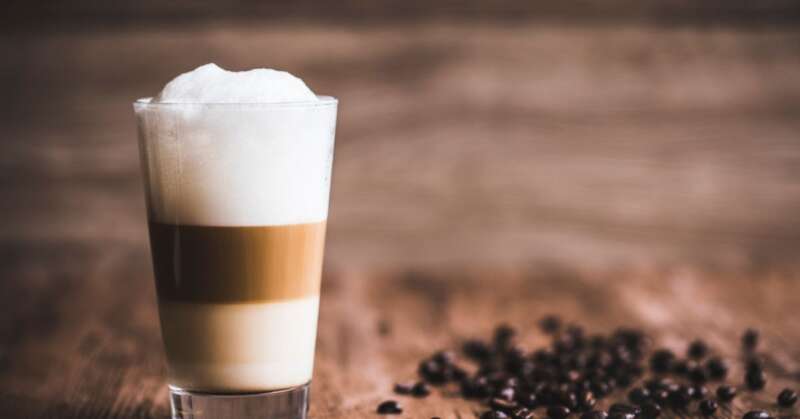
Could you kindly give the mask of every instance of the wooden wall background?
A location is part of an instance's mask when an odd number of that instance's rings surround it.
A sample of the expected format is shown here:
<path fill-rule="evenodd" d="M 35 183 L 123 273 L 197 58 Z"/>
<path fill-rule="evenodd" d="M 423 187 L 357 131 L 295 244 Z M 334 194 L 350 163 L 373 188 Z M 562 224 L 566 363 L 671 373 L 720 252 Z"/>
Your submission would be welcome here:
<path fill-rule="evenodd" d="M 792 1 L 734 2 L 633 1 L 588 2 L 266 2 L 98 2 L 85 0 L 73 2 L 9 2 L 0 39 L 0 191 L 0 246 L 5 249 L 34 248 L 43 242 L 56 247 L 84 243 L 144 247 L 146 239 L 131 100 L 154 93 L 172 76 L 209 61 L 235 69 L 262 66 L 284 68 L 304 77 L 314 90 L 341 98 L 327 262 L 350 267 L 379 268 L 476 265 L 497 266 L 546 263 L 599 267 L 685 263 L 732 270 L 795 267 L 800 234 L 800 7 Z"/>

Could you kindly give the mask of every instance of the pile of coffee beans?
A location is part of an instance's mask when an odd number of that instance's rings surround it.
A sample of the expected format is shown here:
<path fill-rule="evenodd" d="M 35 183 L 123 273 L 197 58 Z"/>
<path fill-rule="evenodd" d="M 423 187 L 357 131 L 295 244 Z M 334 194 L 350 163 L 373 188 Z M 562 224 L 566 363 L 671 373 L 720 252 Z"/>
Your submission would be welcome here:
<path fill-rule="evenodd" d="M 543 414 L 552 419 L 657 419 L 665 409 L 680 415 L 693 412 L 706 417 L 714 417 L 721 405 L 728 405 L 737 395 L 737 387 L 721 383 L 728 377 L 728 364 L 701 340 L 691 341 L 684 357 L 664 348 L 650 349 L 648 339 L 640 329 L 621 328 L 609 334 L 587 334 L 581 326 L 564 324 L 558 316 L 547 316 L 539 322 L 542 331 L 552 338 L 549 346 L 528 353 L 516 344 L 516 330 L 507 325 L 499 325 L 490 341 L 468 340 L 461 346 L 461 353 L 472 365 L 467 369 L 453 351 L 440 351 L 421 361 L 418 367 L 419 382 L 397 383 L 394 390 L 397 394 L 423 398 L 431 394 L 431 386 L 446 386 L 457 389 L 460 396 L 486 406 L 479 419 L 532 419 Z M 756 353 L 759 337 L 756 330 L 747 330 L 742 337 L 742 354 L 747 363 L 743 386 L 751 391 L 759 391 L 765 387 L 768 378 Z M 798 395 L 794 390 L 784 389 L 776 399 L 780 408 L 790 408 L 797 403 Z M 379 414 L 398 414 L 403 410 L 396 400 L 386 400 L 377 407 Z M 770 413 L 762 410 L 746 412 L 742 419 L 772 419 Z M 597 409 L 598 402 L 608 397 L 615 400 L 606 411 Z M 717 388 L 713 392 L 708 388 L 713 385 Z"/>

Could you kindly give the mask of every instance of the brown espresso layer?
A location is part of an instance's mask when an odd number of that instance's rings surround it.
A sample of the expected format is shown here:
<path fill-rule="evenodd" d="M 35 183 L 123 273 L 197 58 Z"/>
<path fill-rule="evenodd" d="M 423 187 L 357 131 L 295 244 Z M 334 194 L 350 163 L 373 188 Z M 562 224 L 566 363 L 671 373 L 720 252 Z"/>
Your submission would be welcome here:
<path fill-rule="evenodd" d="M 152 256 L 159 299 L 169 301 L 216 303 L 240 303 L 277 301 L 301 298 L 319 294 L 324 245 L 326 222 L 275 226 L 220 227 L 216 226 L 176 225 L 150 221 L 149 226 Z"/>

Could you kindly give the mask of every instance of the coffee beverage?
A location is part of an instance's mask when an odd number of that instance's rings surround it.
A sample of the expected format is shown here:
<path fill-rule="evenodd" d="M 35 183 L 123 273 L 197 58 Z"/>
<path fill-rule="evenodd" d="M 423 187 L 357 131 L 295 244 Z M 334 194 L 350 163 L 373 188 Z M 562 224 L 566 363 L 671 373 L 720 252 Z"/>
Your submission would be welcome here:
<path fill-rule="evenodd" d="M 194 388 L 218 392 L 261 391 L 268 376 L 271 386 L 282 388 L 302 384 L 310 377 L 313 354 L 325 230 L 325 222 L 281 226 L 229 227 L 173 225 L 150 221 L 149 226 L 153 261 L 159 298 L 163 335 L 175 385 L 184 388 Z M 292 368 L 276 367 L 277 362 L 283 362 Z M 277 345 L 270 342 L 280 342 L 280 352 Z M 196 346 L 201 340 L 205 346 Z"/>
<path fill-rule="evenodd" d="M 264 70 L 232 74 L 210 64 L 172 80 L 156 98 L 136 102 L 152 257 L 157 289 L 162 334 L 168 361 L 170 386 L 175 389 L 209 393 L 251 393 L 291 388 L 308 383 L 312 375 L 336 113 L 336 99 L 315 96 L 300 80 L 286 73 Z"/>

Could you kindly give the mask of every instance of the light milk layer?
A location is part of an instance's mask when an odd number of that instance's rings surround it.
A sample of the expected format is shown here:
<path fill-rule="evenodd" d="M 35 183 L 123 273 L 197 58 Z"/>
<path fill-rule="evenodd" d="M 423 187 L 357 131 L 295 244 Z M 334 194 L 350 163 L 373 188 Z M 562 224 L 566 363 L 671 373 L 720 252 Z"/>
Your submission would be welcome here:
<path fill-rule="evenodd" d="M 311 380 L 313 364 L 319 296 L 309 298 L 268 303 L 238 304 L 209 304 L 161 302 L 159 306 L 163 337 L 169 362 L 170 384 L 184 389 L 211 392 L 256 392 L 286 388 L 306 383 Z"/>
<path fill-rule="evenodd" d="M 140 103 L 136 107 L 140 128 L 143 167 L 150 218 L 164 223 L 221 226 L 252 226 L 297 224 L 321 221 L 327 219 L 336 112 L 336 99 L 324 98 L 312 106 L 261 104 L 225 104 L 209 105 Z"/>

